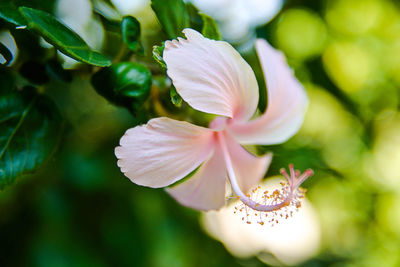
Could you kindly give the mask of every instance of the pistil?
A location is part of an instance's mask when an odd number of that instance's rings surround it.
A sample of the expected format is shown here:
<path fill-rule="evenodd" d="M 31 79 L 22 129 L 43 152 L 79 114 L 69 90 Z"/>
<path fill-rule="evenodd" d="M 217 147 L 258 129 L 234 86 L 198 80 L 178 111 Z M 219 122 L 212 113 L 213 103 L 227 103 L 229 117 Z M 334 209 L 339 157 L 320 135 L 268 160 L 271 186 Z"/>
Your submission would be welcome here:
<path fill-rule="evenodd" d="M 289 206 L 294 205 L 297 209 L 301 205 L 298 200 L 304 196 L 299 187 L 307 178 L 313 175 L 313 171 L 309 169 L 302 174 L 298 171 L 295 170 L 292 164 L 289 165 L 290 175 L 282 168 L 281 172 L 287 180 L 287 185 L 282 182 L 282 191 L 276 190 L 270 195 L 266 191 L 262 197 L 264 199 L 264 203 L 260 203 L 250 198 L 250 195 L 246 195 L 241 189 L 237 181 L 236 175 L 234 171 L 231 158 L 227 148 L 225 138 L 222 132 L 218 132 L 218 138 L 223 154 L 228 173 L 229 180 L 233 191 L 244 204 L 254 210 L 262 212 L 273 212 Z M 270 200 L 268 204 L 266 199 Z"/>

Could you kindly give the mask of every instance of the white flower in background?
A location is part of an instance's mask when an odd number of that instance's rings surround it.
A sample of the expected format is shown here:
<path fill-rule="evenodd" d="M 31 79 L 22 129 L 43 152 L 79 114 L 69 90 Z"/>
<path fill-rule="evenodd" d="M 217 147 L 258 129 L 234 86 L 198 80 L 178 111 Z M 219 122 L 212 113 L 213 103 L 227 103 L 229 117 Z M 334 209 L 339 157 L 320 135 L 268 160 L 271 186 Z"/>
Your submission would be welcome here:
<path fill-rule="evenodd" d="M 154 12 L 151 7 L 151 0 L 111 0 L 112 3 L 121 15 L 125 16 L 128 15 L 134 16 L 140 23 L 142 31 L 143 36 L 154 34 L 158 32 L 159 29 L 156 16 Z"/>
<path fill-rule="evenodd" d="M 94 18 L 92 5 L 90 0 L 58 0 L 55 7 L 55 15 L 64 23 L 69 27 L 74 30 L 77 34 L 81 36 L 90 47 L 95 50 L 100 50 L 102 46 L 104 38 L 104 31 L 102 26 L 100 22 Z M 64 60 L 64 64 L 63 64 L 65 68 L 71 68 L 75 66 L 78 62 L 71 58 L 59 53 L 59 54 Z"/>
<path fill-rule="evenodd" d="M 273 224 L 267 223 L 263 225 L 256 223 L 247 224 L 242 222 L 243 213 L 239 213 L 237 207 L 240 206 L 240 202 L 236 201 L 218 211 L 203 212 L 201 219 L 201 223 L 206 232 L 216 239 L 222 242 L 229 252 L 235 256 L 240 257 L 246 257 L 257 256 L 263 261 L 272 265 L 279 265 L 283 264 L 292 265 L 296 265 L 310 258 L 317 253 L 320 246 L 321 233 L 320 224 L 316 213 L 310 202 L 303 198 L 301 209 L 293 213 L 293 216 L 286 219 L 279 216 L 275 217 L 280 222 Z M 279 183 L 280 179 L 268 179 L 261 184 L 261 191 L 268 190 L 272 188 L 279 188 Z M 269 253 L 273 254 L 276 258 L 270 256 Z M 258 220 L 257 216 L 251 219 Z"/>
<path fill-rule="evenodd" d="M 13 37 L 10 33 L 9 31 L 1 31 L 0 34 L 0 42 L 5 46 L 6 46 L 11 53 L 13 57 L 13 59 L 9 62 L 8 66 L 11 66 L 17 57 L 18 55 L 18 49 L 15 41 Z M 6 60 L 0 53 L 0 62 L 2 65 L 5 61 L 6 63 Z"/>
<path fill-rule="evenodd" d="M 214 18 L 218 22 L 222 36 L 229 41 L 239 43 L 253 35 L 256 27 L 264 25 L 274 17 L 280 10 L 283 4 L 283 0 L 186 0 L 197 7 L 200 11 Z"/>
<path fill-rule="evenodd" d="M 112 3 L 116 8 L 122 15 L 133 15 L 139 12 L 144 9 L 148 6 L 150 5 L 150 0 L 111 0 Z"/>

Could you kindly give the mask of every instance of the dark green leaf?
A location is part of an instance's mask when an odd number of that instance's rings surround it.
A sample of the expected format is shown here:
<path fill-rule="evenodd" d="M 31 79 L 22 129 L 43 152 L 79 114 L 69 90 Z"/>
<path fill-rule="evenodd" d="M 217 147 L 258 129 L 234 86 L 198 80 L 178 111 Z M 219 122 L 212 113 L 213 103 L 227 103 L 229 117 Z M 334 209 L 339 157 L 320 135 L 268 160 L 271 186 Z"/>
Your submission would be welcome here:
<path fill-rule="evenodd" d="M 27 24 L 26 20 L 25 19 L 20 13 L 17 7 L 10 1 L 11 2 L 4 3 L 0 3 L 0 18 L 4 19 L 5 20 L 18 26 L 23 26 Z"/>
<path fill-rule="evenodd" d="M 100 20 L 105 30 L 111 32 L 115 33 L 119 35 L 121 31 L 121 21 L 115 20 L 110 20 L 102 15 L 103 14 L 99 14 Z"/>
<path fill-rule="evenodd" d="M 203 23 L 202 32 L 203 36 L 204 36 L 211 39 L 217 40 L 221 40 L 221 36 L 216 23 L 213 18 L 210 17 L 202 13 L 200 13 Z"/>
<path fill-rule="evenodd" d="M 122 19 L 121 25 L 121 29 L 122 37 L 124 42 L 128 47 L 131 50 L 135 52 L 139 52 L 141 54 L 143 53 L 143 49 L 140 42 L 140 25 L 139 21 L 135 18 L 131 16 L 127 16 Z"/>
<path fill-rule="evenodd" d="M 170 93 L 170 98 L 172 103 L 177 107 L 181 107 L 182 103 L 182 99 L 180 95 L 177 92 L 175 87 L 173 86 L 171 86 Z"/>
<path fill-rule="evenodd" d="M 190 23 L 189 16 L 185 3 L 181 0 L 151 0 L 151 6 L 154 11 L 164 30 L 168 37 L 173 39 L 182 34 L 182 30 L 186 28 L 190 27 Z"/>
<path fill-rule="evenodd" d="M 163 52 L 165 48 L 165 46 L 163 42 L 161 46 L 153 46 L 153 50 L 152 51 L 153 57 L 159 64 L 163 70 L 166 70 L 166 64 L 163 59 Z"/>
<path fill-rule="evenodd" d="M 98 53 L 90 49 L 89 47 L 82 38 L 69 28 L 60 22 L 50 14 L 42 11 L 24 7 L 19 9 L 28 22 L 28 29 L 33 30 L 39 34 L 48 42 L 54 46 L 63 53 L 72 58 L 82 62 L 98 66 L 109 66 L 111 63 L 109 59 Z"/>
<path fill-rule="evenodd" d="M 9 73 L 4 69 L 0 69 L 0 79 L 1 83 L 0 90 L 0 95 L 7 94 L 5 93 L 11 92 L 15 85 L 15 77 L 10 73 Z"/>
<path fill-rule="evenodd" d="M 27 88 L 20 92 L 13 90 L 1 88 L 0 107 L 0 189 L 13 183 L 15 179 L 22 175 L 33 171 L 37 168 L 50 156 L 57 146 L 62 130 L 62 121 L 56 108 L 51 100 L 44 96 L 39 95 L 32 91 L 32 88 Z"/>
<path fill-rule="evenodd" d="M 201 32 L 201 30 L 203 26 L 203 20 L 198 9 L 191 3 L 190 2 L 186 2 L 186 5 L 188 12 L 190 20 L 190 28 L 191 28 L 199 32 Z"/>
<path fill-rule="evenodd" d="M 126 107 L 135 114 L 142 105 L 149 95 L 151 87 L 152 81 L 151 73 L 145 66 L 131 62 L 121 62 L 100 70 L 100 71 L 94 74 L 91 82 L 97 92 L 111 102 L 117 105 Z"/>
<path fill-rule="evenodd" d="M 119 34 L 121 31 L 121 16 L 117 10 L 112 5 L 109 1 L 99 0 L 92 0 L 93 8 L 94 8 L 94 12 L 98 14 L 105 30 L 117 33 Z"/>
<path fill-rule="evenodd" d="M 18 7 L 26 6 L 26 7 L 43 10 L 43 11 L 51 13 L 55 10 L 58 1 L 54 0 L 4 0 L 7 1 L 12 2 Z"/>
<path fill-rule="evenodd" d="M 12 58 L 13 60 L 13 56 L 12 54 L 7 47 L 0 42 L 0 53 L 3 57 L 4 58 L 4 62 L 0 64 L 7 65 L 11 62 Z"/>

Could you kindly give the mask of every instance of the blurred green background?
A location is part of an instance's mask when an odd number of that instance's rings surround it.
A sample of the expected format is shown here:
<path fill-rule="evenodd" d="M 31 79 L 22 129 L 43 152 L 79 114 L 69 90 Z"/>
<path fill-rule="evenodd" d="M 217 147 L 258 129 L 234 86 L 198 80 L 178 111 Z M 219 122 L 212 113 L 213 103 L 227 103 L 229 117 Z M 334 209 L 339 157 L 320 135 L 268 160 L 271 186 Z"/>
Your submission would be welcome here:
<path fill-rule="evenodd" d="M 309 190 L 307 196 L 316 212 L 321 230 L 321 239 L 318 251 L 311 257 L 297 264 L 301 266 L 400 266 L 400 116 L 399 111 L 400 79 L 400 3 L 393 0 L 324 0 L 318 1 L 288 0 L 272 21 L 257 29 L 257 35 L 268 40 L 285 53 L 296 75 L 305 87 L 310 99 L 310 106 L 301 131 L 286 144 L 264 147 L 259 151 L 274 151 L 274 158 L 267 176 L 277 175 L 280 168 L 292 163 L 299 169 L 313 168 L 316 174 L 303 185 Z M 33 175 L 26 175 L 0 193 L 0 266 L 263 266 L 267 264 L 256 257 L 240 258 L 230 254 L 221 243 L 206 234 L 199 222 L 200 213 L 179 205 L 161 189 L 151 189 L 134 185 L 122 174 L 116 164 L 114 149 L 123 133 L 135 123 L 135 119 L 124 109 L 113 106 L 95 92 L 89 83 L 90 78 L 82 72 L 70 83 L 54 83 L 46 93 L 55 100 L 62 114 L 67 120 L 66 132 L 57 153 Z M 54 7 L 53 1 L 31 1 L 33 6 L 51 11 Z M 142 22 L 151 17 L 146 12 L 140 14 Z"/>

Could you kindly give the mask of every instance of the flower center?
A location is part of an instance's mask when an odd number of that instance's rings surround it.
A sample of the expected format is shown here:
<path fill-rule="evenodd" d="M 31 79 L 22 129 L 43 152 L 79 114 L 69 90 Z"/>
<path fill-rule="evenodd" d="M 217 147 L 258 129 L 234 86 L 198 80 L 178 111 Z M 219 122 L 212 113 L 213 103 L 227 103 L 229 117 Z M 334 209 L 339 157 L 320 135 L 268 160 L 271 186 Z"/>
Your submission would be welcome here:
<path fill-rule="evenodd" d="M 223 117 L 217 117 L 213 119 L 210 124 L 209 127 L 211 129 L 219 131 L 219 130 L 223 130 L 228 122 L 229 118 Z"/>
<path fill-rule="evenodd" d="M 313 175 L 313 171 L 309 169 L 302 174 L 297 170 L 294 169 L 293 164 L 289 164 L 290 175 L 283 169 L 281 169 L 281 173 L 285 176 L 286 182 L 281 182 L 281 189 L 273 191 L 272 193 L 265 191 L 261 194 L 257 194 L 254 199 L 255 193 L 259 190 L 260 186 L 252 190 L 250 194 L 244 194 L 238 184 L 236 176 L 223 134 L 218 133 L 218 136 L 223 154 L 228 173 L 230 183 L 233 191 L 237 197 L 244 205 L 244 207 L 238 209 L 238 211 L 245 211 L 247 219 L 247 223 L 251 223 L 248 219 L 248 208 L 249 208 L 260 213 L 259 217 L 261 220 L 261 213 L 271 213 L 287 218 L 293 213 L 293 208 L 295 210 L 301 207 L 301 199 L 304 198 L 305 191 L 300 188 L 300 185 L 308 178 Z M 263 220 L 258 223 L 263 224 Z"/>

